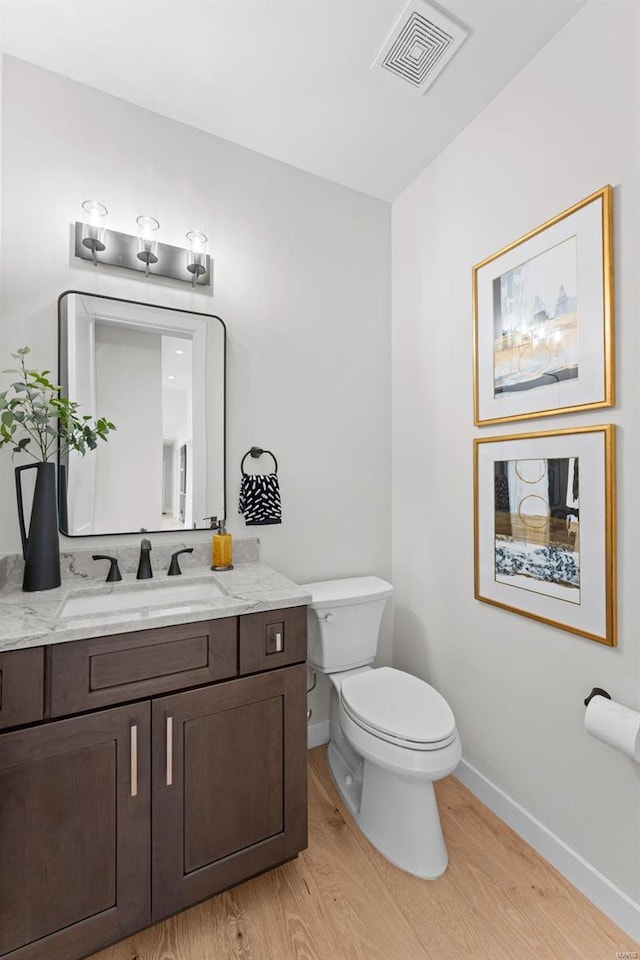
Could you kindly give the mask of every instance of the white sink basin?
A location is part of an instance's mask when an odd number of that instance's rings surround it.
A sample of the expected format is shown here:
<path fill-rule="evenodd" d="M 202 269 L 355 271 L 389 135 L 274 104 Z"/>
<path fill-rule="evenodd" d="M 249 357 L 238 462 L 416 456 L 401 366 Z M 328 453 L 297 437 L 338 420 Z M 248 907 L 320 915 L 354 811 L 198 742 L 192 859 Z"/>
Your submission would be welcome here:
<path fill-rule="evenodd" d="M 126 610 L 165 607 L 169 608 L 185 604 L 205 604 L 226 595 L 224 591 L 211 576 L 200 580 L 179 581 L 175 583 L 154 584 L 146 582 L 133 584 L 115 584 L 106 592 L 93 592 L 94 588 L 74 591 L 66 600 L 58 614 L 58 618 L 108 613 L 116 613 Z"/>

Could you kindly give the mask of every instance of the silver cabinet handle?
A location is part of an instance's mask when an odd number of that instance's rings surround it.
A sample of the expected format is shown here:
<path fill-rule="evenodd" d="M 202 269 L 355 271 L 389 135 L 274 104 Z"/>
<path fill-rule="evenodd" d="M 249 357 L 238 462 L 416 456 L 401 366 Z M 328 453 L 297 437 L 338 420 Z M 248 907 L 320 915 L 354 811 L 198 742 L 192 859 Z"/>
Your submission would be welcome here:
<path fill-rule="evenodd" d="M 166 719 L 166 785 L 171 787 L 173 780 L 173 718 L 169 715 Z"/>
<path fill-rule="evenodd" d="M 138 729 L 135 723 L 130 730 L 130 759 L 131 767 L 130 771 L 131 797 L 136 797 L 138 792 L 138 739 L 137 735 Z"/>
<path fill-rule="evenodd" d="M 280 631 L 275 634 L 275 652 L 282 652 L 283 649 L 282 634 Z"/>

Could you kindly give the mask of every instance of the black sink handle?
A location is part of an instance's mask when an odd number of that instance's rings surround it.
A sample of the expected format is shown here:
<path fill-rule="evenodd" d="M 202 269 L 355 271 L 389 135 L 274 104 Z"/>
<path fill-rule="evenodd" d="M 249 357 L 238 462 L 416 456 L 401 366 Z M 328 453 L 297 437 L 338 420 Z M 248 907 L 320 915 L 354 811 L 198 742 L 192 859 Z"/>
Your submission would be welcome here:
<path fill-rule="evenodd" d="M 114 582 L 121 581 L 122 577 L 119 568 L 117 558 L 106 555 L 99 555 L 97 554 L 92 556 L 93 561 L 102 560 L 106 560 L 110 561 L 110 567 L 106 578 L 106 582 Z"/>
<path fill-rule="evenodd" d="M 193 548 L 184 548 L 172 554 L 170 565 L 168 572 L 168 576 L 174 576 L 181 575 L 182 572 L 178 562 L 178 555 L 186 553 L 193 553 Z"/>

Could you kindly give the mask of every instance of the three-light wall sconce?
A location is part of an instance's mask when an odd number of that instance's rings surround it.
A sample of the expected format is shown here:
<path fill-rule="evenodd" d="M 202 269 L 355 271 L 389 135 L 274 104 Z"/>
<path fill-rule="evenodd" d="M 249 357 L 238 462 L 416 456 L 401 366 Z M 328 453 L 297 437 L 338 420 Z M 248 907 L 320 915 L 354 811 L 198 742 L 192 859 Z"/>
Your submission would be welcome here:
<path fill-rule="evenodd" d="M 211 259 L 207 251 L 207 236 L 199 229 L 190 230 L 186 235 L 189 245 L 187 249 L 159 242 L 160 223 L 155 217 L 146 214 L 138 217 L 136 221 L 138 229 L 136 236 L 107 229 L 106 224 L 108 211 L 105 205 L 95 200 L 86 200 L 82 203 L 83 220 L 75 222 L 75 256 L 90 261 L 95 265 L 106 264 L 134 270 L 147 276 L 159 276 L 191 283 L 194 286 L 211 286 Z"/>

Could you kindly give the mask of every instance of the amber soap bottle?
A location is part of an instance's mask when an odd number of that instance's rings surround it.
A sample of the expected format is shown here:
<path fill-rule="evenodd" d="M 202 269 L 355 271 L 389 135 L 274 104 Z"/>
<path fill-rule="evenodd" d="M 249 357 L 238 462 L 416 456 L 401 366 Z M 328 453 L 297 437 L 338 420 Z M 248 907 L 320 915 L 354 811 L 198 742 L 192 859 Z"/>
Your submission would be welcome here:
<path fill-rule="evenodd" d="M 212 538 L 212 560 L 211 569 L 215 571 L 223 571 L 233 569 L 232 556 L 233 552 L 232 537 L 225 529 L 225 521 L 221 519 L 218 531 Z"/>

